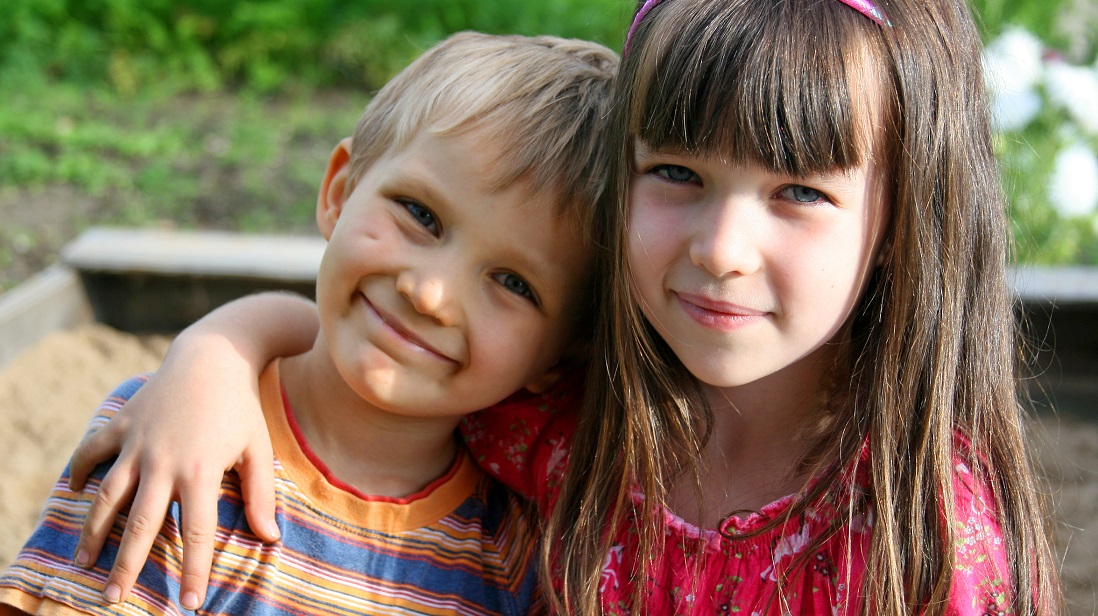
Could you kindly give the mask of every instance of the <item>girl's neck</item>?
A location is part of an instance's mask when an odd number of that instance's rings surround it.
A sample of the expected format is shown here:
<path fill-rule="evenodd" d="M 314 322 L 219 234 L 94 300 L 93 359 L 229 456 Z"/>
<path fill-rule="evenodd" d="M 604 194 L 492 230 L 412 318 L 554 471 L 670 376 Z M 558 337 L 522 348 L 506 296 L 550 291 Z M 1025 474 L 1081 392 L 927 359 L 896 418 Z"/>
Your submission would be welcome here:
<path fill-rule="evenodd" d="M 702 502 L 698 502 L 698 493 L 692 473 L 683 473 L 670 494 L 670 505 L 677 515 L 700 527 L 713 528 L 730 514 L 757 511 L 766 505 L 802 489 L 809 478 L 799 466 L 810 445 L 811 425 L 822 416 L 824 400 L 821 391 L 825 372 L 817 367 L 821 362 L 804 363 L 751 383 L 731 388 L 702 387 L 713 414 L 712 432 L 702 455 L 700 474 Z"/>
<path fill-rule="evenodd" d="M 312 350 L 300 355 L 283 359 L 280 364 L 280 377 L 303 438 L 334 476 L 365 494 L 400 498 L 419 491 L 446 472 L 451 467 L 458 448 L 454 434 L 461 417 L 411 417 L 384 411 L 366 402 L 345 383 L 319 340 Z"/>

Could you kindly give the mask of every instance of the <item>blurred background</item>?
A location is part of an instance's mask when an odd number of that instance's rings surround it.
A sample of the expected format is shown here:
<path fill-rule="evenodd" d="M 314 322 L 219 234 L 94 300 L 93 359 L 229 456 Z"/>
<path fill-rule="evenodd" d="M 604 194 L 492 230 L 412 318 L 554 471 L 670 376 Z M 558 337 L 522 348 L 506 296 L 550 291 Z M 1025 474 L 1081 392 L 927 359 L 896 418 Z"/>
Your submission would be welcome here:
<path fill-rule="evenodd" d="M 372 92 L 425 48 L 450 33 L 465 28 L 497 33 L 552 34 L 596 40 L 618 50 L 634 4 L 624 0 L 544 0 L 536 2 L 477 0 L 249 0 L 6 0 L 0 25 L 0 293 L 57 259 L 58 248 L 92 223 L 233 230 L 312 233 L 315 189 L 331 146 L 348 131 Z M 1015 227 L 1017 262 L 1038 264 L 1098 264 L 1098 159 L 1098 68 L 1095 63 L 1098 0 L 975 0 L 972 5 L 988 44 L 989 87 L 995 98 L 999 149 Z"/>

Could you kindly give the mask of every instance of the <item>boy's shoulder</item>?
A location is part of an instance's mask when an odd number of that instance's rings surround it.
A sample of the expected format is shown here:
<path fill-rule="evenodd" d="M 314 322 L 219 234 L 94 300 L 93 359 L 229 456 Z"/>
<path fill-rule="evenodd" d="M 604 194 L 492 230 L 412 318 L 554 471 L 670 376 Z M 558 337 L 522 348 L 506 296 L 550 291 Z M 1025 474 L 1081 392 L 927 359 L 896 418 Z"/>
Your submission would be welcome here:
<path fill-rule="evenodd" d="M 128 378 L 113 389 L 100 404 L 96 413 L 96 417 L 103 415 L 110 417 L 117 413 L 125 403 L 131 399 L 149 380 L 154 374 L 150 372 L 135 375 Z"/>

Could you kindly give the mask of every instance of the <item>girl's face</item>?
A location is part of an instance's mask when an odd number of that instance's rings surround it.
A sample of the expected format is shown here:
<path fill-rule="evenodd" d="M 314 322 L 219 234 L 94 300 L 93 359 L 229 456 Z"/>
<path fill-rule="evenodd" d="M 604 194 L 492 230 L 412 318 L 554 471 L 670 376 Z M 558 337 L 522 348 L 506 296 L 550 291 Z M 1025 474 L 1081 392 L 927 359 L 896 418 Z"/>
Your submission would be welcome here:
<path fill-rule="evenodd" d="M 644 314 L 691 373 L 706 385 L 723 388 L 743 385 L 799 365 L 808 370 L 785 371 L 802 379 L 827 369 L 831 345 L 860 299 L 876 262 L 887 218 L 879 169 L 872 164 L 805 177 L 784 176 L 753 165 L 651 148 L 638 142 L 630 194 L 627 249 L 635 293 Z"/>

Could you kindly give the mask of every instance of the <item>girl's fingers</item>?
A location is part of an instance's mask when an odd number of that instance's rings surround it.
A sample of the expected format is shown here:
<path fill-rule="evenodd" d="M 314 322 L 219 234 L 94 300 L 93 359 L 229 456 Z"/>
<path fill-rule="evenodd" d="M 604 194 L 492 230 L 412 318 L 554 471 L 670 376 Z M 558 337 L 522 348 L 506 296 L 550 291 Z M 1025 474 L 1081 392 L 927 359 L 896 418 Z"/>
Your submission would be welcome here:
<path fill-rule="evenodd" d="M 180 603 L 185 609 L 196 610 L 204 602 L 208 586 L 214 551 L 214 541 L 217 525 L 217 507 L 221 476 L 217 475 L 187 484 L 180 495 L 183 548 L 183 557 L 180 596 Z"/>
<path fill-rule="evenodd" d="M 253 532 L 265 541 L 272 542 L 280 539 L 280 531 L 275 520 L 276 504 L 273 464 L 273 450 L 269 439 L 265 437 L 254 443 L 241 459 L 236 468 L 241 484 L 242 495 L 244 500 L 246 517 Z"/>
<path fill-rule="evenodd" d="M 73 454 L 70 465 L 70 475 L 68 481 L 69 489 L 73 491 L 81 491 L 86 484 L 87 479 L 94 470 L 97 465 L 108 460 L 120 452 L 123 441 L 125 417 L 117 414 L 104 426 L 97 430 L 86 435 Z"/>
<path fill-rule="evenodd" d="M 171 482 L 151 480 L 146 477 L 141 483 L 131 507 L 117 555 L 107 580 L 104 596 L 106 600 L 113 603 L 125 600 L 136 581 L 150 554 L 154 541 L 161 529 L 171 500 Z"/>
<path fill-rule="evenodd" d="M 105 476 L 96 491 L 83 524 L 73 561 L 80 567 L 89 567 L 95 563 L 121 509 L 129 502 L 138 484 L 138 474 L 132 460 L 119 458 Z"/>

